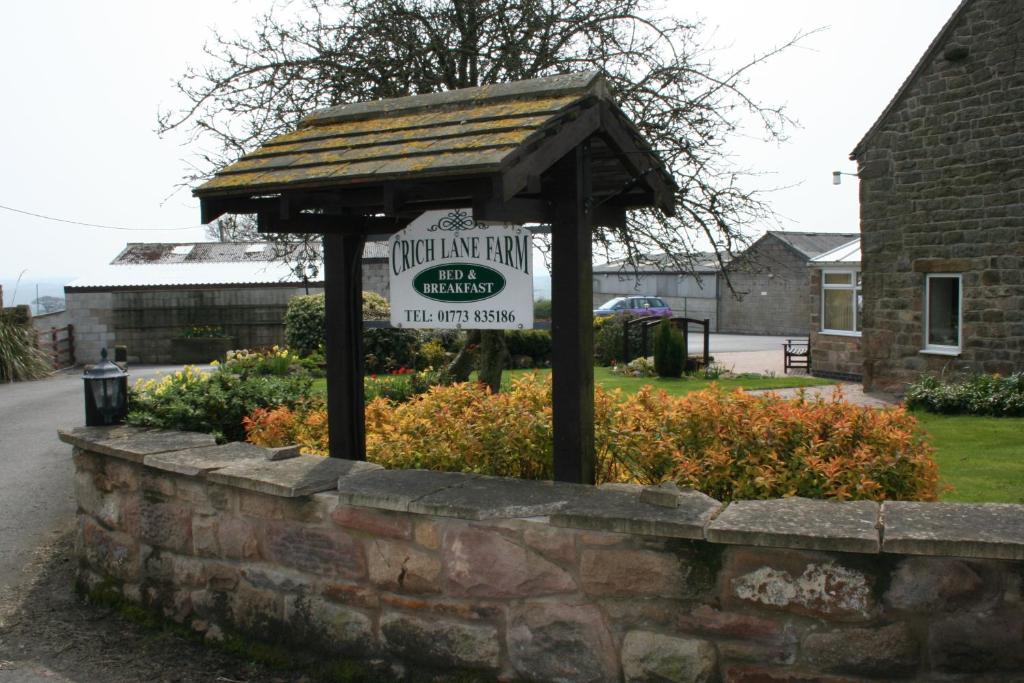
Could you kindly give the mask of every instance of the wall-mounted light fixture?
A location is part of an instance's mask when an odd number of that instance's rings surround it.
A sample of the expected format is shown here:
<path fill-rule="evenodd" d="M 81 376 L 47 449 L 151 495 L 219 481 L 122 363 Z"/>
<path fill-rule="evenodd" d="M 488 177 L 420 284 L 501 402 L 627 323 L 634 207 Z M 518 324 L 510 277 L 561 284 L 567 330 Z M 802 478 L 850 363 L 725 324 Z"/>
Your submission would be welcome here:
<path fill-rule="evenodd" d="M 832 176 L 833 179 L 832 182 L 833 185 L 841 185 L 841 177 L 844 175 L 858 177 L 858 173 L 849 173 L 838 171 L 833 171 Z"/>

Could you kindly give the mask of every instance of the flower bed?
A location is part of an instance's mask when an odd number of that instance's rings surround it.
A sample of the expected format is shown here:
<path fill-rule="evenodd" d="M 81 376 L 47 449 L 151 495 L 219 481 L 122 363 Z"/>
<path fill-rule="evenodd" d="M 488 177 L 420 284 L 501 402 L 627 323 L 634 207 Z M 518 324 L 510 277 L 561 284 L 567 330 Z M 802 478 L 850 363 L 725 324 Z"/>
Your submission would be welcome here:
<path fill-rule="evenodd" d="M 724 500 L 797 496 L 851 500 L 934 500 L 938 492 L 938 471 L 914 418 L 902 409 L 875 410 L 844 404 L 838 391 L 832 401 L 802 399 L 792 400 L 711 389 L 676 398 L 645 388 L 630 396 L 598 389 L 595 393 L 595 424 L 599 482 L 676 483 Z M 420 468 L 541 479 L 552 478 L 551 382 L 528 376 L 513 383 L 511 389 L 496 395 L 473 383 L 434 388 L 401 405 L 380 397 L 369 402 L 366 410 L 368 459 L 390 468 Z M 308 453 L 328 453 L 326 412 L 320 407 L 297 406 L 257 410 L 244 421 L 249 441 L 268 447 L 298 442 Z"/>

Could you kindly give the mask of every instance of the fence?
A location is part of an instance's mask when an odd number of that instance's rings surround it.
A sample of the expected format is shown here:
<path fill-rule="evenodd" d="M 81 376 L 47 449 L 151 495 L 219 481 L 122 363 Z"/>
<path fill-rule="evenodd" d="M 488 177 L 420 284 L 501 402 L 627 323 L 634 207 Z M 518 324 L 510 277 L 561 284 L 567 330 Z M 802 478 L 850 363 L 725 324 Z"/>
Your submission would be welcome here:
<path fill-rule="evenodd" d="M 38 347 L 50 356 L 55 370 L 75 365 L 74 342 L 74 326 L 69 324 L 65 327 L 38 331 Z"/>

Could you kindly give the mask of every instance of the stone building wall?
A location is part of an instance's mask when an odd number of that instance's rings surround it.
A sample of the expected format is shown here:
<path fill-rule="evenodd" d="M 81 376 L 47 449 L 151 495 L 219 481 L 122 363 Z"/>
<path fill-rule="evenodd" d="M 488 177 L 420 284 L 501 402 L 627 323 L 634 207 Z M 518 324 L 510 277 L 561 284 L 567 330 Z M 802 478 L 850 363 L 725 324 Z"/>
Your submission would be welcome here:
<path fill-rule="evenodd" d="M 863 358 L 861 348 L 861 336 L 822 333 L 822 304 L 821 269 L 813 268 L 810 273 L 810 333 L 811 375 L 861 381 L 863 376 Z"/>
<path fill-rule="evenodd" d="M 761 239 L 726 268 L 733 290 L 725 282 L 724 276 L 720 276 L 719 331 L 729 333 L 807 336 L 810 313 L 810 304 L 807 294 L 808 273 L 807 260 L 776 238 Z"/>
<path fill-rule="evenodd" d="M 235 341 L 235 348 L 254 348 L 284 344 L 284 315 L 291 297 L 305 294 L 307 290 L 299 285 L 204 288 L 160 288 L 120 289 L 103 292 L 66 290 L 67 318 L 75 327 L 77 360 L 86 364 L 98 358 L 102 348 L 112 349 L 116 345 L 127 345 L 129 362 L 162 364 L 182 362 L 173 352 L 171 340 L 194 326 L 219 326 Z M 387 296 L 387 268 L 384 262 L 364 263 L 363 289 Z M 322 288 L 310 287 L 309 294 L 322 293 Z"/>
<path fill-rule="evenodd" d="M 60 436 L 74 447 L 79 585 L 92 595 L 117 595 L 191 627 L 211 641 L 235 635 L 314 652 L 323 663 L 363 661 L 365 680 L 390 680 L 415 672 L 424 681 L 432 670 L 467 680 L 602 681 L 703 681 L 1006 680 L 1024 671 L 1024 597 L 1024 506 L 898 502 L 837 502 L 791 499 L 723 504 L 696 492 L 653 491 L 619 485 L 601 488 L 424 471 L 390 471 L 365 463 L 305 456 L 270 461 L 268 450 L 245 444 L 215 445 L 208 435 L 115 428 L 77 428 Z"/>
<path fill-rule="evenodd" d="M 977 0 L 966 3 L 945 37 L 937 43 L 894 106 L 856 152 L 859 172 L 865 305 L 863 331 L 865 388 L 900 392 L 925 373 L 953 376 L 978 372 L 1008 373 L 1024 370 L 1024 88 L 1024 4 L 1019 0 Z M 962 273 L 962 352 L 956 356 L 924 354 L 923 304 L 926 273 Z"/>

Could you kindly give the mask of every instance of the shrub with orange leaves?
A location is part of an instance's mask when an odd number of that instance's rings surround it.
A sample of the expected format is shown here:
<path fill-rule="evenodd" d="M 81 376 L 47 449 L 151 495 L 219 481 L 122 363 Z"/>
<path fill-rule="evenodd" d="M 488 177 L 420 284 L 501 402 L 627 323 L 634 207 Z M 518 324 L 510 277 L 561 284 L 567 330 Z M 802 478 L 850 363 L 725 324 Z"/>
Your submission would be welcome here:
<path fill-rule="evenodd" d="M 846 404 L 838 392 L 831 400 L 799 398 L 790 401 L 771 394 L 757 396 L 738 391 L 729 394 L 712 385 L 711 389 L 675 398 L 647 387 L 630 396 L 597 388 L 595 395 L 595 430 L 598 482 L 655 483 L 671 481 L 723 500 L 798 496 L 847 500 L 934 500 L 938 491 L 938 471 L 914 418 L 901 408 L 876 410 Z M 551 384 L 530 374 L 514 382 L 510 390 L 494 395 L 481 385 L 470 383 L 436 387 L 406 403 L 398 404 L 375 398 L 366 407 L 368 460 L 390 468 L 421 468 L 537 479 L 552 477 Z M 326 415 L 321 407 L 256 411 L 245 423 L 249 440 L 260 445 L 301 444 L 307 452 L 327 453 Z"/>

